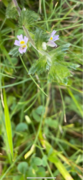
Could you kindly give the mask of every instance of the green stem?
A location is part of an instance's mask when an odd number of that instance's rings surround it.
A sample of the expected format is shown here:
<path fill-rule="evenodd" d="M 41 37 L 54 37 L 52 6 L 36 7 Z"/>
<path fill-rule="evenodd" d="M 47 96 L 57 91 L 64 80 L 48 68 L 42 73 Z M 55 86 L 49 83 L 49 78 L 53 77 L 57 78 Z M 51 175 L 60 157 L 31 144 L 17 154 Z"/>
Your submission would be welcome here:
<path fill-rule="evenodd" d="M 37 85 L 37 83 L 33 77 L 31 77 L 33 76 L 29 74 L 30 77 L 35 84 L 40 90 L 40 91 L 44 93 L 44 95 L 46 95 L 47 97 L 47 95 L 39 85 L 38 83 Z M 20 57 L 20 58 L 25 69 L 28 74 L 28 70 L 21 56 Z"/>

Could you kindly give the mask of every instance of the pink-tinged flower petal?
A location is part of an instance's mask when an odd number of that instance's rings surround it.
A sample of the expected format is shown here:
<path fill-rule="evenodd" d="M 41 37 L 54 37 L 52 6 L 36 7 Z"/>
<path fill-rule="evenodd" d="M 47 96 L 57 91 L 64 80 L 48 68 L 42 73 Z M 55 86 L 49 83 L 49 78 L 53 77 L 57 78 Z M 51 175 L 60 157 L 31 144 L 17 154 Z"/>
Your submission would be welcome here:
<path fill-rule="evenodd" d="M 58 44 L 54 43 L 54 41 L 50 41 L 46 44 L 51 47 L 57 47 L 57 45 Z"/>
<path fill-rule="evenodd" d="M 19 51 L 22 55 L 24 53 L 22 48 L 20 46 Z"/>
<path fill-rule="evenodd" d="M 27 49 L 27 48 L 26 46 L 23 50 L 23 53 L 25 53 Z"/>
<path fill-rule="evenodd" d="M 55 41 L 59 39 L 59 35 L 57 35 L 53 37 L 53 41 Z"/>
<path fill-rule="evenodd" d="M 15 40 L 14 45 L 19 46 L 20 46 L 20 42 L 17 40 Z"/>
<path fill-rule="evenodd" d="M 23 35 L 21 34 L 22 35 L 18 35 L 17 37 L 21 42 L 23 39 Z"/>
<path fill-rule="evenodd" d="M 25 36 L 24 35 L 24 40 L 27 45 L 28 40 L 29 39 Z"/>
<path fill-rule="evenodd" d="M 51 37 L 53 37 L 56 32 L 54 29 L 51 34 Z"/>
<path fill-rule="evenodd" d="M 22 54 L 26 52 L 27 48 L 28 47 L 22 48 L 20 46 L 19 51 L 21 54 Z"/>

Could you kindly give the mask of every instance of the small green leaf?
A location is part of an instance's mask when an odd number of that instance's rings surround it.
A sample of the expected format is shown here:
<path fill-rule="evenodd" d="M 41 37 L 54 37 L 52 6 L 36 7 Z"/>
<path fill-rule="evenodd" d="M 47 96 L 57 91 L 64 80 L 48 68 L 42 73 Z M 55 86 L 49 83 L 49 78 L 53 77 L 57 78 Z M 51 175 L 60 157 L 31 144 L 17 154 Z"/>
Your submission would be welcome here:
<path fill-rule="evenodd" d="M 36 157 L 35 157 L 33 158 L 32 159 L 32 164 L 37 166 L 41 166 L 42 164 L 42 160 L 40 158 Z"/>
<path fill-rule="evenodd" d="M 48 79 L 51 81 L 59 81 L 57 82 L 67 84 L 67 79 L 70 75 L 70 73 L 69 69 L 65 66 L 61 65 L 57 63 L 53 65 L 52 65 L 50 69 Z"/>
<path fill-rule="evenodd" d="M 26 123 L 19 123 L 16 127 L 16 131 L 21 132 L 19 131 L 24 131 L 28 129 L 28 127 Z"/>
<path fill-rule="evenodd" d="M 68 50 L 71 45 L 72 44 L 68 43 L 64 45 L 61 47 L 61 50 L 64 51 Z"/>
<path fill-rule="evenodd" d="M 17 168 L 20 173 L 25 174 L 26 174 L 28 169 L 28 165 L 27 162 L 20 162 L 20 164 L 18 164 Z"/>
<path fill-rule="evenodd" d="M 71 68 L 69 69 L 73 69 L 76 70 L 80 65 L 75 63 L 67 62 L 61 62 L 61 64 L 65 66 Z"/>
<path fill-rule="evenodd" d="M 15 65 L 18 63 L 18 59 L 16 58 L 11 58 L 12 64 Z"/>
<path fill-rule="evenodd" d="M 46 118 L 45 120 L 45 124 L 52 128 L 57 128 L 58 126 L 58 121 L 57 120 L 53 120 L 50 118 Z"/>
<path fill-rule="evenodd" d="M 42 164 L 41 165 L 45 167 L 47 166 L 47 156 L 45 154 L 44 157 L 42 159 Z"/>
<path fill-rule="evenodd" d="M 43 30 L 42 30 L 39 28 L 37 28 L 35 32 L 35 43 L 37 48 L 41 50 L 42 50 L 42 43 L 47 41 L 48 39 L 47 38 L 47 34 L 44 33 Z"/>
<path fill-rule="evenodd" d="M 46 173 L 45 168 L 43 167 L 39 167 L 38 171 L 37 172 L 37 176 L 41 177 L 45 177 Z"/>
<path fill-rule="evenodd" d="M 69 67 L 75 70 L 81 65 L 78 64 L 74 64 L 76 63 L 72 64 L 74 63 L 70 63 Z"/>
<path fill-rule="evenodd" d="M 36 177 L 36 170 L 31 167 L 29 167 L 27 173 L 27 177 Z M 32 178 L 32 180 L 33 180 L 33 179 Z"/>
<path fill-rule="evenodd" d="M 45 112 L 45 107 L 43 106 L 39 106 L 38 108 L 32 111 L 32 115 L 34 119 L 38 122 L 39 122 L 41 117 Z"/>
<path fill-rule="evenodd" d="M 33 74 L 38 73 L 40 74 L 44 72 L 45 70 L 46 72 L 46 59 L 44 55 L 42 58 L 39 58 L 41 59 L 35 62 L 34 63 L 29 70 L 29 74 Z"/>
<path fill-rule="evenodd" d="M 21 35 L 22 33 L 24 36 L 24 32 L 23 29 L 17 29 L 19 30 L 15 32 L 15 36 L 17 39 L 17 35 Z"/>
<path fill-rule="evenodd" d="M 41 105 L 42 106 L 40 106 L 36 109 L 36 113 L 40 115 L 43 115 L 45 112 L 45 107 Z"/>
<path fill-rule="evenodd" d="M 38 122 L 40 121 L 40 116 L 35 112 L 37 111 L 33 110 L 32 113 L 33 118 Z"/>
<path fill-rule="evenodd" d="M 21 12 L 19 19 L 19 25 L 22 26 L 24 25 L 27 29 L 28 28 L 33 25 L 33 23 L 40 19 L 38 15 L 38 14 L 33 11 L 26 9 L 28 10 L 23 9 Z"/>
<path fill-rule="evenodd" d="M 13 55 L 11 56 L 16 57 L 19 55 L 18 47 L 17 46 L 15 47 L 11 50 L 9 51 L 9 55 Z"/>
<path fill-rule="evenodd" d="M 22 175 L 17 175 L 13 177 L 13 180 L 21 180 Z"/>
<path fill-rule="evenodd" d="M 11 2 L 7 7 L 6 12 L 6 18 L 10 18 L 15 19 L 18 17 L 18 13 L 16 7 L 15 8 Z"/>

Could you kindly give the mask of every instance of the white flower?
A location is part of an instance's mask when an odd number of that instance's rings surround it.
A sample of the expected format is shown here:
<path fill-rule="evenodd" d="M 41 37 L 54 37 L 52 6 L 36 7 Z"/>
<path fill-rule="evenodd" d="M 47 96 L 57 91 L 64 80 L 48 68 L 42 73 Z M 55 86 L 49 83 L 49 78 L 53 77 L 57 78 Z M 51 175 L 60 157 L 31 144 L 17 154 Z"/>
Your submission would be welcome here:
<path fill-rule="evenodd" d="M 57 47 L 57 45 L 54 41 L 58 40 L 59 39 L 59 35 L 55 35 L 56 31 L 54 30 L 53 30 L 49 39 L 47 43 L 48 46 L 53 47 Z"/>
<path fill-rule="evenodd" d="M 22 34 L 17 36 L 18 40 L 15 40 L 14 45 L 19 46 L 19 51 L 21 54 L 25 53 L 27 49 L 27 45 L 28 39 L 25 35 L 23 39 L 23 35 Z"/>

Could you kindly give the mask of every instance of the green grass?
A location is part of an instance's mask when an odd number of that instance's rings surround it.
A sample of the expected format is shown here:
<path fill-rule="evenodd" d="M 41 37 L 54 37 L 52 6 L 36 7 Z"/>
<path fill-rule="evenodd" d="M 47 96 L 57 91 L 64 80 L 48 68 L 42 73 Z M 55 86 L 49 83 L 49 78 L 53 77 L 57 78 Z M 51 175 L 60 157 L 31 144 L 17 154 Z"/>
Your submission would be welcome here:
<path fill-rule="evenodd" d="M 15 1 L 10 1 L 2 0 L 0 3 L 0 77 L 0 93 L 1 97 L 0 102 L 0 172 L 0 180 L 24 180 L 28 177 L 56 177 L 56 180 L 82 180 L 82 174 L 83 170 L 82 165 L 83 160 L 82 153 L 82 130 L 83 132 L 82 119 L 83 115 L 82 110 L 82 32 L 82 1 L 71 0 L 69 1 L 65 0 L 56 2 L 53 0 L 27 0 L 25 1 L 19 0 L 17 5 L 21 8 L 15 8 Z M 14 42 L 20 34 L 26 35 L 29 39 L 28 49 L 26 53 L 22 55 L 19 54 L 17 49 L 14 44 Z M 59 46 L 56 48 L 47 47 L 46 52 L 42 48 L 42 41 L 46 42 L 53 30 L 56 30 L 59 35 L 59 40 L 55 43 Z M 20 11 L 24 8 L 28 11 Z"/>

